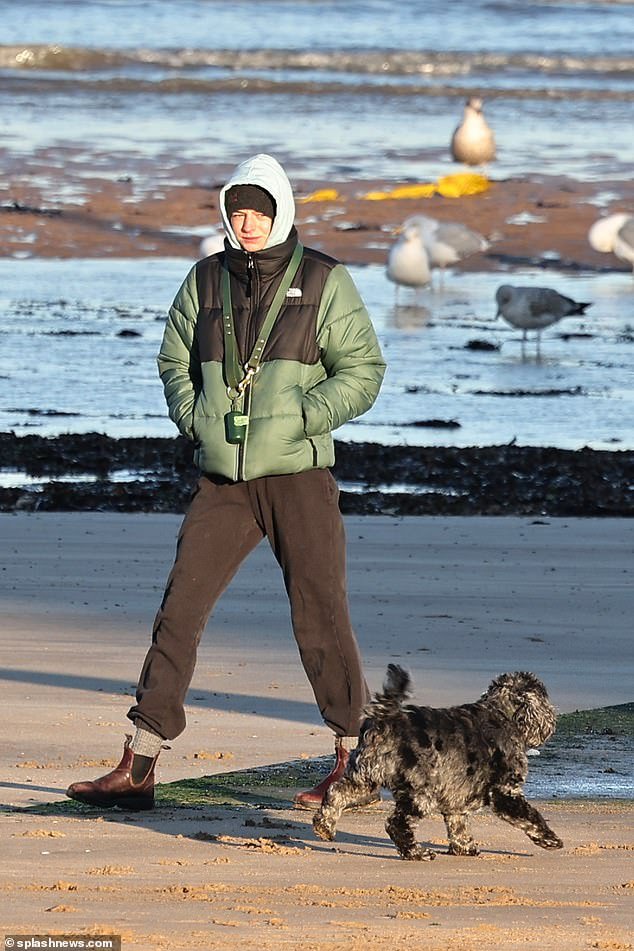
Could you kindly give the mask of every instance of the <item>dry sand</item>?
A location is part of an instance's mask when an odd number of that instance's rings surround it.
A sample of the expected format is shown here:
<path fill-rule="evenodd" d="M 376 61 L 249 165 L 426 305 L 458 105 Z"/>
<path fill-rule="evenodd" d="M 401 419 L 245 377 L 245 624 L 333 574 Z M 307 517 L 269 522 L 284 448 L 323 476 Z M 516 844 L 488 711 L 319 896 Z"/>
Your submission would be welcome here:
<path fill-rule="evenodd" d="M 70 780 L 98 776 L 119 758 L 131 695 L 174 548 L 178 515 L 24 514 L 0 515 L 4 739 L 0 775 L 7 811 L 2 822 L 1 923 L 7 933 L 121 933 L 125 949 L 356 949 L 529 949 L 533 951 L 633 948 L 632 802 L 545 802 L 538 805 L 566 845 L 560 853 L 541 852 L 517 830 L 483 812 L 472 824 L 483 851 L 479 858 L 450 858 L 438 816 L 421 822 L 418 836 L 441 852 L 433 863 L 402 863 L 382 828 L 389 803 L 344 816 L 334 845 L 314 839 L 308 814 L 287 808 L 160 809 L 148 814 L 36 814 L 29 807 L 60 801 Z M 501 670 L 527 668 L 542 676 L 561 711 L 631 701 L 631 646 L 633 521 L 608 519 L 416 518 L 348 518 L 350 598 L 371 688 L 379 687 L 387 661 L 396 661 L 411 669 L 420 701 L 442 705 L 474 699 Z M 264 542 L 246 563 L 221 601 L 204 639 L 188 705 L 188 729 L 162 757 L 159 779 L 164 782 L 326 754 L 332 741 L 319 719 L 294 647 L 278 568 Z"/>

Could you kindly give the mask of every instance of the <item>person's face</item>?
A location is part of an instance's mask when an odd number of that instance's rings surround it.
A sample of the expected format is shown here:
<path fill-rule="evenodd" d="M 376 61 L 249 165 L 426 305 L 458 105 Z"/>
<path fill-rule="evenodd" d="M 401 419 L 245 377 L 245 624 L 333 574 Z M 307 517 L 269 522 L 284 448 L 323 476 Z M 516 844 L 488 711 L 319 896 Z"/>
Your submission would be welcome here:
<path fill-rule="evenodd" d="M 242 248 L 248 252 L 256 252 L 263 249 L 271 231 L 273 222 L 271 218 L 264 214 L 250 209 L 245 209 L 232 213 L 230 220 L 234 233 Z"/>

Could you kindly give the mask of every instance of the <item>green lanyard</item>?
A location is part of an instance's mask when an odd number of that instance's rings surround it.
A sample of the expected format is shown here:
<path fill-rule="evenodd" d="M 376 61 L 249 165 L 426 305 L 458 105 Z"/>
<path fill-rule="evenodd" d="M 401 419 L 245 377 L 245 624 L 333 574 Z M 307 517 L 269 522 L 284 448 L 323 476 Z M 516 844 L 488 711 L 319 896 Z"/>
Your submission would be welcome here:
<path fill-rule="evenodd" d="M 259 369 L 261 360 L 269 335 L 282 307 L 287 293 L 296 274 L 303 255 L 303 246 L 298 241 L 281 282 L 262 325 L 258 338 L 244 367 L 240 365 L 235 333 L 232 309 L 229 270 L 223 266 L 221 282 L 223 309 L 223 321 L 225 364 L 225 371 L 227 382 L 227 393 L 233 404 L 239 400 Z"/>

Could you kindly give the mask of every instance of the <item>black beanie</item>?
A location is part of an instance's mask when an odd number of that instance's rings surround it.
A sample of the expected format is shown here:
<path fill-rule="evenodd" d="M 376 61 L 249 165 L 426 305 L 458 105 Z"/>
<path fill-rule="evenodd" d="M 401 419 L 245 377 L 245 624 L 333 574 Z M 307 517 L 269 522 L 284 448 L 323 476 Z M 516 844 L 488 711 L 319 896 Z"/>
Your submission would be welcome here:
<path fill-rule="evenodd" d="M 235 212 L 243 210 L 252 210 L 265 215 L 271 219 L 275 219 L 276 207 L 274 199 L 266 190 L 258 186 L 249 184 L 240 184 L 232 186 L 226 193 L 225 198 L 226 213 L 230 217 Z"/>

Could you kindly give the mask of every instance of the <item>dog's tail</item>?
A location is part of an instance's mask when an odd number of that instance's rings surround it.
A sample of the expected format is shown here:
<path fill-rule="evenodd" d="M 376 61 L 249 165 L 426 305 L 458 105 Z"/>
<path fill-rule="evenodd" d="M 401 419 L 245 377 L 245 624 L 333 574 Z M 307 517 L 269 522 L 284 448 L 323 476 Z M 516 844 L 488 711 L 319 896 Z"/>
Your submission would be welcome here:
<path fill-rule="evenodd" d="M 373 718 L 377 718 L 392 715 L 401 709 L 403 701 L 409 696 L 411 687 L 411 680 L 409 675 L 404 669 L 397 665 L 389 664 L 382 692 L 377 692 L 371 702 L 366 709 L 366 714 Z"/>

